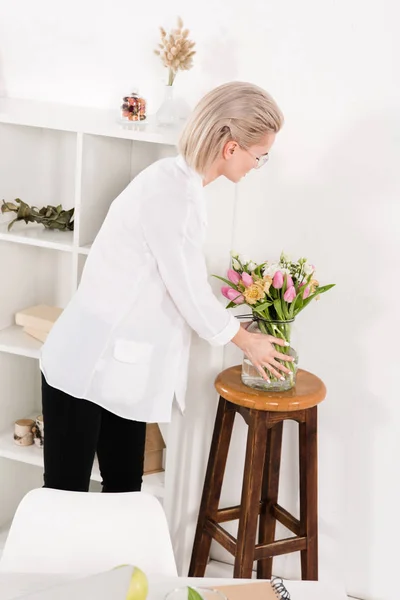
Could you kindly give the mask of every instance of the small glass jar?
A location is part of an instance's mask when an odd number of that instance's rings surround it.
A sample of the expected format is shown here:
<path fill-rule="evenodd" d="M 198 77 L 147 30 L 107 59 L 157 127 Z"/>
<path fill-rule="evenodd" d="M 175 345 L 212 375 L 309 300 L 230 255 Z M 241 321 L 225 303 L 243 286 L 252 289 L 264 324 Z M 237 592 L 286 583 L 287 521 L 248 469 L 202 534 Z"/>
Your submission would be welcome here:
<path fill-rule="evenodd" d="M 121 106 L 121 118 L 123 121 L 130 122 L 140 123 L 145 121 L 147 117 L 146 108 L 146 100 L 142 97 L 136 92 L 133 92 L 129 95 L 123 97 L 123 102 Z"/>

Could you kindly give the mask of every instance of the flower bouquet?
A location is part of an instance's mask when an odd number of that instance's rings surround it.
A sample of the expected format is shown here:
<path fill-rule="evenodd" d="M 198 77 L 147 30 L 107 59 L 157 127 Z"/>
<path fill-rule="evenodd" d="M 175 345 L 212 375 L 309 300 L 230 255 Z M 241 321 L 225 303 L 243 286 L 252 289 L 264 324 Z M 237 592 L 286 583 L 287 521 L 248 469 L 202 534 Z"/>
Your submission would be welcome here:
<path fill-rule="evenodd" d="M 158 46 L 153 52 L 160 57 L 163 64 L 168 70 L 168 86 L 172 86 L 179 70 L 190 70 L 193 65 L 193 58 L 196 53 L 194 49 L 196 42 L 189 40 L 190 30 L 185 28 L 182 20 L 179 16 L 177 27 L 168 34 L 164 28 L 160 26 L 161 37 L 161 41 Z"/>
<path fill-rule="evenodd" d="M 232 264 L 227 273 L 227 278 L 214 275 L 226 284 L 220 291 L 229 301 L 226 308 L 232 308 L 245 303 L 252 310 L 251 316 L 253 321 L 248 328 L 248 332 L 267 334 L 284 340 L 288 345 L 284 347 L 279 346 L 279 352 L 291 356 L 295 360 L 284 362 L 285 366 L 291 371 L 282 380 L 269 373 L 269 382 L 264 379 L 245 355 L 242 368 L 242 382 L 251 387 L 272 391 L 286 391 L 295 385 L 298 360 L 298 356 L 292 342 L 292 324 L 297 316 L 313 299 L 318 300 L 320 295 L 333 288 L 334 284 L 320 286 L 315 277 L 315 267 L 304 258 L 293 261 L 286 255 L 282 253 L 278 262 L 268 261 L 258 264 L 232 251 Z"/>
<path fill-rule="evenodd" d="M 162 63 L 168 70 L 168 82 L 165 88 L 165 96 L 164 101 L 156 113 L 157 121 L 160 125 L 176 125 L 181 119 L 185 120 L 190 113 L 190 109 L 184 101 L 174 96 L 174 82 L 177 75 L 178 71 L 189 71 L 193 66 L 193 59 L 196 53 L 195 49 L 196 43 L 189 38 L 190 34 L 189 29 L 185 28 L 182 20 L 179 16 L 177 26 L 178 27 L 167 33 L 163 27 L 160 27 L 161 35 L 161 40 L 154 52 L 160 57 Z"/>

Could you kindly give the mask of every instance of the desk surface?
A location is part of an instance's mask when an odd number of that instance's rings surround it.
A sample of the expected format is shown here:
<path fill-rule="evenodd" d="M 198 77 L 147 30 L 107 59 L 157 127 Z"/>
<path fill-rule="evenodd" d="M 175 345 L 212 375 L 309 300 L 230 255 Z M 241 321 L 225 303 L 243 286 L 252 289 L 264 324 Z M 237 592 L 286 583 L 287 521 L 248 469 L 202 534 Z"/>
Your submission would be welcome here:
<path fill-rule="evenodd" d="M 109 598 L 113 600 L 117 600 L 116 587 L 122 582 L 114 580 L 116 571 L 102 574 L 86 580 L 83 586 L 82 576 L 76 575 L 69 575 L 9 573 L 0 573 L 0 600 L 13 600 L 25 598 L 31 600 L 64 600 L 72 597 L 76 600 L 88 600 L 88 585 L 90 585 L 90 597 Z M 340 588 L 325 582 L 286 581 L 287 588 L 291 594 L 291 600 L 348 600 L 345 592 Z M 153 577 L 149 577 L 150 586 L 148 600 L 164 600 L 166 594 L 174 588 L 186 585 L 212 587 L 212 586 L 245 583 L 241 580 L 208 578 L 200 579 Z M 129 578 L 131 573 L 125 573 Z M 121 600 L 125 600 L 122 596 Z"/>

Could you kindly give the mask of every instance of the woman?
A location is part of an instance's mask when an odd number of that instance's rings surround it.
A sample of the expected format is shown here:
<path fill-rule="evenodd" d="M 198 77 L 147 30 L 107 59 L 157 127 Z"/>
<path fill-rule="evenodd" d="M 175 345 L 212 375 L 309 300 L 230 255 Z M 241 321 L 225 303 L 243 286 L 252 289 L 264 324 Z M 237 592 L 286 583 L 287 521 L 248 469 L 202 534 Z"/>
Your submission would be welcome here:
<path fill-rule="evenodd" d="M 113 203 L 88 256 L 79 289 L 54 326 L 42 350 L 42 394 L 46 441 L 44 447 L 45 487 L 87 492 L 94 458 L 97 453 L 105 492 L 138 491 L 142 484 L 146 422 L 169 422 L 174 397 L 183 411 L 191 330 L 213 345 L 236 344 L 267 379 L 264 367 L 275 375 L 288 371 L 279 361 L 288 357 L 276 352 L 272 343 L 283 344 L 280 339 L 247 332 L 235 317 L 220 304 L 209 286 L 202 247 L 206 225 L 203 187 L 222 175 L 236 183 L 251 170 L 264 164 L 283 120 L 280 110 L 268 94 L 253 84 L 234 82 L 217 87 L 201 100 L 186 126 L 179 143 L 180 156 L 156 162 L 137 176 Z"/>

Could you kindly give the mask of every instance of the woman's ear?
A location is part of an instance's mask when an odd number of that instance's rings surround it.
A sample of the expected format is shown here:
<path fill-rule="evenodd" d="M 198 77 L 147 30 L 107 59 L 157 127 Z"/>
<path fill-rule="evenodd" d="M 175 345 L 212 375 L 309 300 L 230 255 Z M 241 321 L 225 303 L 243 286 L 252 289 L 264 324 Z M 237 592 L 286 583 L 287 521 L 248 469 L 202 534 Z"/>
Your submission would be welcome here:
<path fill-rule="evenodd" d="M 223 158 L 226 160 L 230 160 L 233 156 L 238 147 L 238 143 L 234 141 L 230 141 L 225 144 L 225 145 L 223 149 Z"/>

